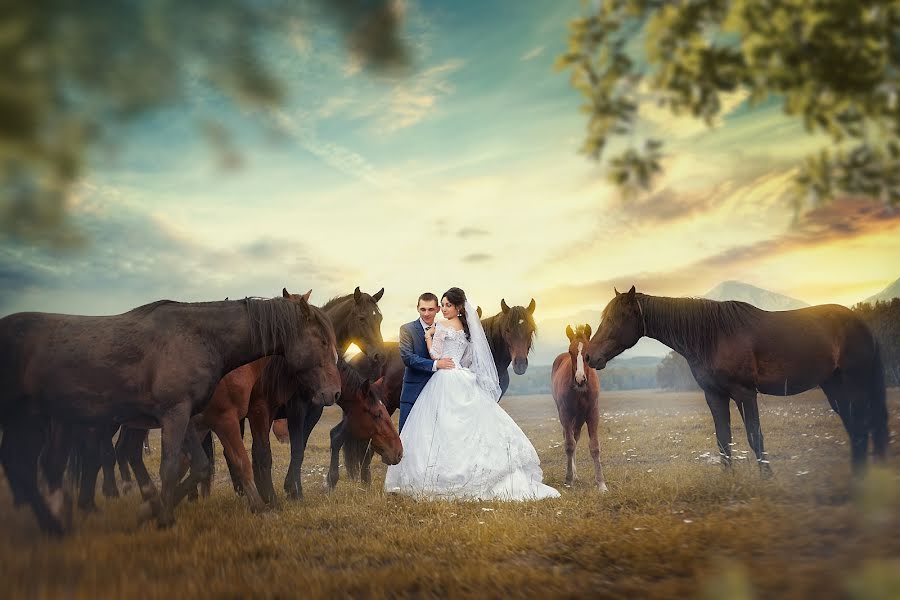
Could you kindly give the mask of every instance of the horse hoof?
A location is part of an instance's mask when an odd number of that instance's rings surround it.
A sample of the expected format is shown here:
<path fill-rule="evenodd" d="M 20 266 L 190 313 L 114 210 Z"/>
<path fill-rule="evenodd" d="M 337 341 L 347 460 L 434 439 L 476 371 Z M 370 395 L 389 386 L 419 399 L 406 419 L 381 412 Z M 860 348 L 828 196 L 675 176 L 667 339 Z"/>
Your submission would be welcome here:
<path fill-rule="evenodd" d="M 602 493 L 608 493 L 609 489 L 605 482 L 601 482 L 598 486 L 598 491 Z"/>

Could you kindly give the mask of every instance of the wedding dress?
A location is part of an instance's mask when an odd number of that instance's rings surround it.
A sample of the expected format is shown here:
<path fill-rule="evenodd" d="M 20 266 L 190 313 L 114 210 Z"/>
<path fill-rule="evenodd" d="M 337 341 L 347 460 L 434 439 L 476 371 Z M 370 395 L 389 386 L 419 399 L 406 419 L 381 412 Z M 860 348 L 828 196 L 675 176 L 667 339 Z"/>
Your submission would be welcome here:
<path fill-rule="evenodd" d="M 438 370 L 427 383 L 415 403 L 405 423 L 401 436 L 404 451 L 401 463 L 388 467 L 384 491 L 428 499 L 513 500 L 539 499 L 560 496 L 558 491 L 542 483 L 543 476 L 538 455 L 529 440 L 513 420 L 498 404 L 500 392 L 497 375 L 480 321 L 467 315 L 478 315 L 467 301 L 466 310 L 472 341 L 467 340 L 466 333 L 438 324 L 432 341 L 432 359 L 453 358 L 456 368 Z"/>

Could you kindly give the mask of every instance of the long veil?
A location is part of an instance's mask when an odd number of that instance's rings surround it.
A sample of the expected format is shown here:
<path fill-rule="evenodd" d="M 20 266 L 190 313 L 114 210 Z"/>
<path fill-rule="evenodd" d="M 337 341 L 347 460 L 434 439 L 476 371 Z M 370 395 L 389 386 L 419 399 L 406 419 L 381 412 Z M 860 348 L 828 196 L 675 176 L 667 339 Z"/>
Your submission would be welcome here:
<path fill-rule="evenodd" d="M 475 308 L 467 299 L 464 306 L 466 319 L 471 339 L 473 354 L 473 360 L 470 369 L 475 373 L 477 384 L 492 394 L 495 401 L 499 401 L 501 394 L 498 374 L 487 338 Z"/>

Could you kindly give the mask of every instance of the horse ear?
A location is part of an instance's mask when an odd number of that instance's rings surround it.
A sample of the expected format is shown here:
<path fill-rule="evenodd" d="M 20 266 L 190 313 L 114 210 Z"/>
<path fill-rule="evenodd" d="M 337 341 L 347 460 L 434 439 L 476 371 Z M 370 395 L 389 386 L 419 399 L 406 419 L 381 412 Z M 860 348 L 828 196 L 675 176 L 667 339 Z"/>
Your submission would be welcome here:
<path fill-rule="evenodd" d="M 362 293 L 359 287 L 357 286 L 354 291 L 354 299 L 357 303 L 360 301 Z"/>
<path fill-rule="evenodd" d="M 477 306 L 476 309 L 479 319 L 482 317 L 482 308 L 479 306 Z"/>
<path fill-rule="evenodd" d="M 615 296 L 619 296 L 620 294 L 614 286 L 614 288 Z"/>
<path fill-rule="evenodd" d="M 501 308 L 503 313 L 507 313 L 510 311 L 510 307 L 506 304 L 505 299 L 501 299 Z"/>
<path fill-rule="evenodd" d="M 282 294 L 283 292 L 283 298 L 290 298 L 291 294 L 288 292 L 286 288 L 283 288 Z"/>
<path fill-rule="evenodd" d="M 301 296 L 304 300 L 304 301 L 309 302 L 312 293 L 312 289 L 310 289 L 310 290 Z"/>
<path fill-rule="evenodd" d="M 536 308 L 536 304 L 534 299 L 532 297 L 531 301 L 528 306 L 527 309 L 530 314 L 534 314 Z"/>
<path fill-rule="evenodd" d="M 589 323 L 584 325 L 584 330 L 587 338 L 590 339 L 592 334 L 592 329 Z"/>
<path fill-rule="evenodd" d="M 571 343 L 575 336 L 574 330 L 573 332 L 571 325 L 567 325 L 566 332 L 566 334 Z"/>
<path fill-rule="evenodd" d="M 630 301 L 634 300 L 636 290 L 634 285 L 632 285 L 630 289 L 627 293 L 627 300 Z"/>
<path fill-rule="evenodd" d="M 382 289 L 374 295 L 372 296 L 373 300 L 377 303 L 382 297 L 384 292 L 384 288 L 380 288 Z"/>

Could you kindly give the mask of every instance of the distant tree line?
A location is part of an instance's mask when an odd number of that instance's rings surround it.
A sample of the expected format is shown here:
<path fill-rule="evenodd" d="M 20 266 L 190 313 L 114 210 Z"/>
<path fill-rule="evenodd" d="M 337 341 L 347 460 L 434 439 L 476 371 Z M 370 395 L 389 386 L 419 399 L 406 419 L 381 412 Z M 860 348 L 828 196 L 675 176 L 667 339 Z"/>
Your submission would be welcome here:
<path fill-rule="evenodd" d="M 874 334 L 880 346 L 886 385 L 890 387 L 900 386 L 900 297 L 887 301 L 879 301 L 874 304 L 858 303 L 851 309 L 862 317 Z M 673 351 L 669 353 L 657 367 L 656 378 L 659 387 L 664 389 L 679 390 L 694 390 L 699 389 L 686 361 L 681 355 Z"/>
<path fill-rule="evenodd" d="M 601 389 L 608 391 L 639 389 L 651 389 L 658 388 L 656 366 L 621 366 L 617 367 L 611 362 L 608 367 L 599 372 Z M 512 375 L 507 395 L 535 395 L 551 393 L 551 367 L 543 365 L 531 365 L 523 376 Z"/>

